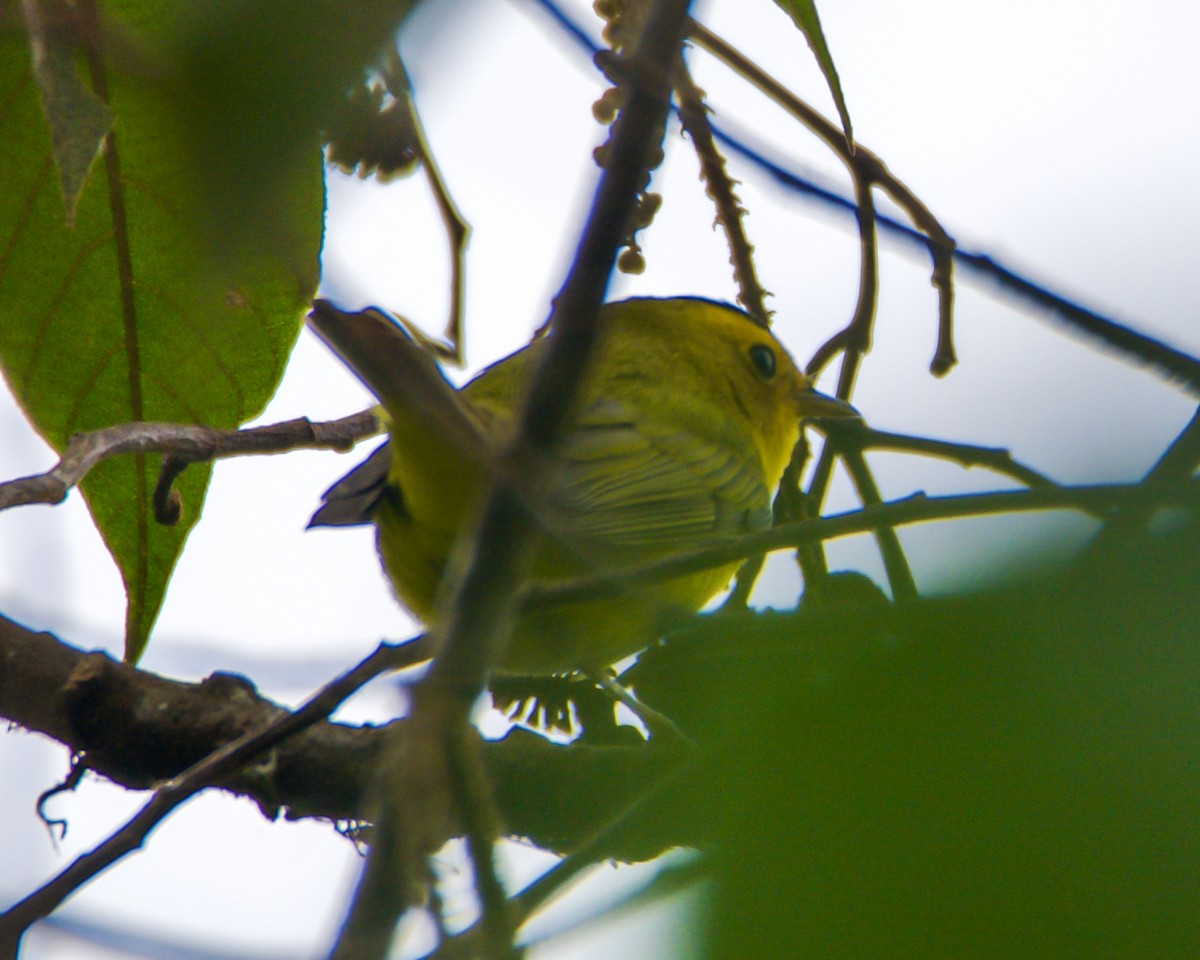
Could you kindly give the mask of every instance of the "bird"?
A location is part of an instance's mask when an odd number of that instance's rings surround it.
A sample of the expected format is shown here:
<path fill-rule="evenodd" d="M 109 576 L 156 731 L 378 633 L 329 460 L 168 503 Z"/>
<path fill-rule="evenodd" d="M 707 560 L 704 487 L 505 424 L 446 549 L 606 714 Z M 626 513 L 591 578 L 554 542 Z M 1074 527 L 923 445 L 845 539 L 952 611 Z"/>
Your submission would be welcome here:
<path fill-rule="evenodd" d="M 765 324 L 732 305 L 695 296 L 637 297 L 605 303 L 598 316 L 601 336 L 578 394 L 569 425 L 554 452 L 533 510 L 540 537 L 530 565 L 530 581 L 551 584 L 624 569 L 765 529 L 772 523 L 772 500 L 801 432 L 801 420 L 859 416 L 851 405 L 818 392 Z M 388 437 L 369 457 L 326 491 L 309 527 L 374 523 L 381 562 L 400 603 L 427 626 L 437 625 L 440 590 L 462 532 L 471 530 L 505 444 L 511 437 L 525 391 L 556 333 L 552 332 L 487 367 L 460 389 L 453 388 L 431 356 L 379 310 L 346 313 L 318 300 L 308 322 L 377 397 Z M 497 671 L 510 674 L 549 675 L 602 669 L 653 644 L 671 617 L 699 610 L 729 584 L 740 560 L 658 582 L 632 583 L 611 596 L 539 608 L 536 604 L 523 607 Z"/>

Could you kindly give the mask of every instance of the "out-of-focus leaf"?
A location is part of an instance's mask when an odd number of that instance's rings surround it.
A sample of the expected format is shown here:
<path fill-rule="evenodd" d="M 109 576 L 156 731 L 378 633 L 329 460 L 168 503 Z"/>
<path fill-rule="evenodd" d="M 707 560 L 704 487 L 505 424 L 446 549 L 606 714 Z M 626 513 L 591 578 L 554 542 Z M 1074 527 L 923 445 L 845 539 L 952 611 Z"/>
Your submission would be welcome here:
<path fill-rule="evenodd" d="M 836 105 L 848 143 L 852 146 L 854 141 L 852 126 L 837 70 L 823 33 L 817 11 L 815 0 L 776 0 L 777 5 L 784 10 L 803 33 L 825 77 Z"/>
<path fill-rule="evenodd" d="M 82 82 L 72 55 L 69 30 L 52 30 L 47 20 L 48 12 L 40 0 L 21 0 L 28 35 L 33 77 L 38 87 L 44 113 L 51 132 L 51 145 L 62 189 L 68 223 L 72 223 L 78 199 L 93 163 L 112 124 L 112 114 Z"/>
<path fill-rule="evenodd" d="M 381 85 L 362 82 L 352 87 L 325 131 L 328 162 L 348 174 L 356 173 L 362 180 L 371 177 L 381 183 L 410 174 L 416 167 L 421 153 L 415 118 L 409 101 L 390 98 Z"/>
<path fill-rule="evenodd" d="M 0 193 L 0 368 L 35 429 L 60 451 L 72 433 L 132 420 L 168 420 L 231 428 L 259 413 L 279 381 L 316 282 L 323 209 L 322 159 L 315 142 L 306 162 L 276 184 L 288 242 L 240 252 L 237 258 L 214 256 L 191 178 L 189 148 L 178 135 L 183 123 L 174 89 L 165 79 L 163 33 L 179 6 L 158 0 L 129 0 L 105 4 L 104 38 L 122 38 L 100 49 L 116 148 L 100 158 L 104 175 L 91 177 L 78 200 L 74 224 L 68 226 L 54 176 L 50 139 L 23 38 L 11 33 L 0 39 L 0 167 L 6 187 Z M 135 661 L 144 647 L 184 540 L 200 513 L 210 470 L 192 467 L 176 482 L 184 504 L 184 520 L 170 528 L 155 524 L 149 502 L 158 471 L 157 458 L 131 456 L 107 462 L 90 474 L 81 488 L 89 509 L 122 574 L 127 592 L 126 657 Z"/>
<path fill-rule="evenodd" d="M 337 115 L 348 89 L 361 82 L 363 69 L 375 63 L 416 0 L 256 0 L 194 0 L 186 5 L 172 36 L 171 80 L 178 103 L 179 137 L 186 147 L 187 175 L 205 201 L 211 235 L 236 243 L 271 244 L 281 226 L 276 216 L 281 178 L 305 163 L 320 146 L 320 132 Z"/>
<path fill-rule="evenodd" d="M 1135 537 L 1118 549 L 1017 588 L 917 601 L 887 614 L 847 610 L 811 617 L 748 617 L 732 622 L 727 644 L 693 643 L 671 667 L 665 656 L 633 677 L 637 692 L 678 720 L 706 754 L 690 799 L 673 798 L 671 817 L 712 826 L 711 959 L 742 958 L 749 946 L 765 956 L 868 960 L 924 960 L 1147 956 L 1162 960 L 1187 960 L 1200 954 L 1200 764 L 1196 759 L 1200 736 L 1200 527 L 1194 518 L 1171 535 Z"/>

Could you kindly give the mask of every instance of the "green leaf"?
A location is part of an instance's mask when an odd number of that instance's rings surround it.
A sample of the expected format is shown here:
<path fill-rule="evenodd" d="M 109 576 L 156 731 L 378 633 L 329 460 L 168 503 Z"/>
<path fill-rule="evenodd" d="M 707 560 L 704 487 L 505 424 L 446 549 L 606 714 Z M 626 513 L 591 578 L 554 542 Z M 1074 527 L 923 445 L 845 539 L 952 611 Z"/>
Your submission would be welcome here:
<path fill-rule="evenodd" d="M 112 112 L 82 83 L 68 41 L 69 34 L 51 29 L 46 10 L 40 0 L 25 0 L 22 6 L 29 35 L 29 46 L 33 73 L 41 98 L 43 110 L 50 128 L 52 149 L 62 188 L 68 223 L 72 222 L 77 202 L 93 163 L 112 124 Z"/>
<path fill-rule="evenodd" d="M 230 237 L 268 244 L 278 224 L 270 209 L 281 175 L 321 146 L 320 132 L 334 119 L 350 86 L 361 83 L 364 68 L 374 65 L 417 0 L 357 0 L 351 3 L 311 0 L 190 0 L 173 31 L 172 79 L 180 107 L 179 139 L 187 145 L 188 175 L 210 201 L 208 227 L 214 236 L 227 242 Z"/>
<path fill-rule="evenodd" d="M 0 169 L 6 188 L 0 192 L 0 369 L 34 427 L 60 452 L 72 433 L 135 420 L 191 422 L 229 429 L 258 414 L 276 388 L 316 284 L 323 212 L 322 164 L 316 143 L 300 165 L 277 173 L 281 229 L 273 246 L 217 257 L 204 227 L 207 198 L 197 193 L 190 176 L 177 91 L 165 77 L 162 38 L 175 5 L 153 0 L 106 4 L 103 31 L 79 32 L 77 39 L 104 37 L 104 50 L 89 57 L 91 89 L 103 92 L 115 119 L 109 144 L 81 194 L 70 226 L 54 176 L 51 139 L 24 43 L 12 32 L 0 41 Z M 129 456 L 104 463 L 87 477 L 81 488 L 94 521 L 120 570 L 127 591 L 126 658 L 134 662 L 143 651 L 186 536 L 200 514 L 210 469 L 193 466 L 177 481 L 185 516 L 175 528 L 156 525 L 149 500 L 158 474 L 157 457 Z"/>
<path fill-rule="evenodd" d="M 776 0 L 777 5 L 784 10 L 803 33 L 825 77 L 836 105 L 848 143 L 853 148 L 853 133 L 851 121 L 836 68 L 830 51 L 824 37 L 817 11 L 815 0 Z"/>

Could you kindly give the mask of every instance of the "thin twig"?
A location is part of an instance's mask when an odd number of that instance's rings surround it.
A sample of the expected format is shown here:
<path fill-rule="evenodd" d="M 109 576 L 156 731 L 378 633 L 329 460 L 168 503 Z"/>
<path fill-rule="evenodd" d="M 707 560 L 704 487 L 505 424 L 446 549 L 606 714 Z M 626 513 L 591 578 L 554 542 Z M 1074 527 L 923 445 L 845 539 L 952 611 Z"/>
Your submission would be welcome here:
<path fill-rule="evenodd" d="M 855 442 L 864 449 L 891 450 L 918 454 L 955 462 L 964 467 L 984 467 L 998 474 L 1009 477 L 1031 488 L 1057 485 L 1052 479 L 1013 458 L 1010 451 L 1005 448 L 979 446 L 873 429 L 861 422 L 848 422 L 844 432 L 858 434 Z"/>
<path fill-rule="evenodd" d="M 759 554 L 746 559 L 735 575 L 734 586 L 726 600 L 722 603 L 721 608 L 725 610 L 747 609 L 750 597 L 765 564 L 765 555 Z"/>
<path fill-rule="evenodd" d="M 840 374 L 838 396 L 847 401 L 851 398 L 861 356 L 870 351 L 878 300 L 878 251 L 877 218 L 869 180 L 861 176 L 856 169 L 852 169 L 856 200 L 856 216 L 859 234 L 860 264 L 859 290 L 853 315 L 848 325 L 818 349 L 806 367 L 805 373 L 811 377 L 817 376 L 826 364 L 839 352 L 846 355 Z"/>
<path fill-rule="evenodd" d="M 706 857 L 694 853 L 685 862 L 665 865 L 644 885 L 586 915 L 568 918 L 559 928 L 546 931 L 537 937 L 523 942 L 524 949 L 545 952 L 545 945 L 556 939 L 567 936 L 577 937 L 593 925 L 619 923 L 620 917 L 639 911 L 695 888 L 703 881 L 712 878 L 712 868 Z"/>
<path fill-rule="evenodd" d="M 669 100 L 669 76 L 662 65 L 672 63 L 679 48 L 687 0 L 657 0 L 648 15 L 646 27 L 635 50 L 624 56 L 623 73 L 632 80 L 608 144 L 607 163 L 568 276 L 554 303 L 551 326 L 559 334 L 552 339 L 523 404 L 515 436 L 505 459 L 517 466 L 515 473 L 536 484 L 539 463 L 545 462 L 566 427 L 572 399 L 581 383 L 591 349 L 598 337 L 595 320 L 648 169 L 662 139 Z M 489 666 L 497 661 L 504 640 L 496 631 L 505 620 L 502 597 L 512 593 L 528 524 L 527 513 L 514 493 L 496 487 L 490 497 L 477 531 L 476 557 L 456 590 L 444 590 L 448 615 L 444 648 L 429 679 L 477 691 Z"/>
<path fill-rule="evenodd" d="M 739 292 L 738 300 L 751 316 L 765 325 L 771 316 L 765 305 L 766 293 L 759 282 L 752 255 L 754 248 L 745 234 L 744 223 L 745 210 L 735 193 L 734 182 L 728 175 L 724 158 L 716 147 L 702 91 L 695 85 L 684 61 L 681 57 L 674 85 L 679 100 L 678 115 L 683 128 L 691 139 L 699 160 L 707 195 L 715 204 L 717 221 L 724 230 L 730 250 L 730 258 Z"/>
<path fill-rule="evenodd" d="M 431 148 L 412 93 L 409 77 L 396 47 L 392 45 L 388 50 L 383 77 L 389 92 L 407 105 L 416 144 L 422 163 L 422 167 L 445 228 L 450 248 L 451 287 L 449 316 L 442 341 L 427 336 L 412 324 L 407 328 L 441 359 L 449 361 L 460 367 L 464 364 L 463 315 L 465 292 L 465 254 L 470 228 L 452 199 Z"/>
<path fill-rule="evenodd" d="M 931 224 L 922 220 L 919 208 L 906 211 L 912 221 L 922 223 L 925 233 L 888 216 L 878 215 L 878 223 L 889 235 L 929 250 L 931 236 L 935 266 L 933 283 L 940 291 L 948 290 L 950 264 L 959 265 L 965 275 L 998 287 L 1001 292 L 1035 307 L 1071 332 L 1085 335 L 1126 358 L 1150 367 L 1155 373 L 1181 386 L 1194 396 L 1200 396 L 1200 359 L 1079 304 L 1022 275 L 988 255 L 945 246 L 955 242 L 947 233 L 941 240 Z M 840 213 L 853 214 L 856 204 L 835 192 L 776 163 L 742 140 L 713 123 L 714 138 L 789 189 L 811 197 Z M 582 49 L 593 55 L 596 49 L 590 38 L 552 0 L 527 0 L 545 12 Z M 948 320 L 951 305 L 944 297 L 939 307 L 939 347 L 931 368 L 936 375 L 944 372 L 937 359 L 946 348 L 942 327 Z M 905 187 L 896 179 L 877 184 L 904 207 Z M 856 155 L 866 150 L 856 141 Z M 945 263 L 938 261 L 945 251 Z"/>
<path fill-rule="evenodd" d="M 871 181 L 856 166 L 852 166 L 857 204 L 860 246 L 860 276 L 859 293 L 853 318 L 844 331 L 836 337 L 843 356 L 837 391 L 839 398 L 850 400 L 863 355 L 870 349 L 878 299 L 878 241 Z M 808 492 L 809 508 L 820 511 L 831 476 L 834 456 L 840 454 L 865 508 L 882 502 L 878 486 L 860 448 L 848 444 L 849 436 L 830 429 Z M 893 598 L 901 603 L 913 599 L 917 596 L 915 581 L 898 536 L 893 529 L 881 526 L 873 532 L 882 557 Z M 823 554 L 815 566 L 826 569 Z M 806 580 L 806 587 L 821 585 Z M 824 554 L 817 545 L 812 552 Z M 806 559 L 806 554 L 798 554 L 798 560 Z"/>
<path fill-rule="evenodd" d="M 1150 336 L 1070 299 L 1031 279 L 987 254 L 955 248 L 951 257 L 958 270 L 957 276 L 969 279 L 1025 307 L 1037 307 L 1028 313 L 1037 320 L 1048 320 L 1067 332 L 1087 339 L 1124 360 L 1146 367 L 1157 376 L 1179 386 L 1193 397 L 1200 397 L 1200 360 L 1158 338 Z M 854 214 L 855 206 L 852 201 L 770 160 L 758 151 L 714 125 L 714 136 L 727 147 L 745 158 L 785 187 L 813 198 L 827 207 L 844 214 Z M 892 237 L 928 250 L 929 238 L 899 220 L 880 214 L 877 219 L 880 226 Z"/>
<path fill-rule="evenodd" d="M 615 571 L 570 581 L 531 584 L 522 591 L 522 606 L 536 607 L 569 604 L 606 598 L 636 585 L 655 583 L 735 562 L 747 556 L 875 531 L 881 527 L 895 527 L 969 517 L 1010 513 L 1073 510 L 1100 517 L 1144 500 L 1158 505 L 1176 505 L 1189 510 L 1200 510 L 1200 479 L 1152 490 L 1141 484 L 1108 484 L 1044 487 L 1031 490 L 1001 491 L 967 495 L 928 496 L 919 494 L 869 507 L 787 525 L 733 539 L 723 543 Z"/>
<path fill-rule="evenodd" d="M 1155 491 L 1183 483 L 1192 478 L 1200 462 L 1200 409 L 1198 409 L 1189 422 L 1144 477 L 1143 484 L 1148 491 Z M 1117 513 L 1097 534 L 1088 547 L 1087 556 L 1093 558 L 1100 557 L 1126 540 L 1150 520 L 1157 505 L 1154 500 L 1148 500 L 1133 504 Z"/>
<path fill-rule="evenodd" d="M 918 595 L 915 580 L 896 531 L 890 526 L 882 525 L 874 529 L 874 535 L 879 547 L 892 597 L 898 603 L 905 603 L 916 599 Z M 843 448 L 839 449 L 843 461 L 866 510 L 879 505 L 883 502 L 879 489 L 860 447 Z"/>
<path fill-rule="evenodd" d="M 893 175 L 881 158 L 858 142 L 849 145 L 842 129 L 788 90 L 744 55 L 694 19 L 689 24 L 689 38 L 780 105 L 820 138 L 842 161 L 855 181 L 856 193 L 861 194 L 861 185 L 877 185 L 887 193 L 926 237 L 933 263 L 932 282 L 939 295 L 938 344 L 930 369 L 937 375 L 944 375 L 955 363 L 952 329 L 953 286 L 952 281 L 953 259 L 956 243 L 932 213 L 905 184 Z"/>
<path fill-rule="evenodd" d="M 569 411 L 599 334 L 596 317 L 647 174 L 664 136 L 669 100 L 668 78 L 661 65 L 677 62 L 690 0 L 657 0 L 647 6 L 645 21 L 634 46 L 622 54 L 622 70 L 632 79 L 606 149 L 607 163 L 570 270 L 554 304 L 550 325 L 555 331 L 544 361 L 535 374 L 519 416 L 516 434 L 507 459 L 526 468 L 528 481 L 537 485 L 543 464 L 568 426 Z M 490 668 L 498 660 L 508 639 L 505 628 L 516 605 L 512 592 L 530 555 L 530 518 L 512 492 L 496 486 L 492 491 L 479 524 L 472 562 L 457 589 L 446 590 L 450 605 L 444 644 L 423 688 L 436 697 L 449 694 L 460 703 L 462 723 Z M 486 915 L 481 920 L 484 931 L 503 921 Z M 495 880 L 480 881 L 482 863 L 475 859 L 476 886 Z M 414 700 L 414 713 L 422 702 L 420 696 Z M 454 710 L 442 714 L 455 722 Z M 459 783 L 458 800 L 465 794 Z"/>
<path fill-rule="evenodd" d="M 869 184 L 852 171 L 855 181 L 857 205 L 855 209 L 859 232 L 860 260 L 860 281 L 855 310 L 850 323 L 829 342 L 822 347 L 806 369 L 808 376 L 815 376 L 824 362 L 816 359 L 826 353 L 829 359 L 838 351 L 843 356 L 837 387 L 837 397 L 850 402 L 863 353 L 869 349 L 878 290 L 875 210 Z M 819 513 L 828 488 L 837 451 L 827 436 L 806 493 L 812 510 Z"/>
<path fill-rule="evenodd" d="M 237 456 L 280 453 L 298 449 L 318 448 L 348 450 L 359 440 L 378 431 L 379 427 L 370 410 L 334 421 L 314 423 L 304 418 L 267 426 L 240 430 L 222 430 L 193 425 L 152 422 L 128 423 L 74 435 L 56 466 L 45 473 L 0 483 L 0 509 L 35 503 L 57 504 L 95 465 L 114 456 L 131 453 L 162 453 L 183 463 L 207 461 Z"/>
<path fill-rule="evenodd" d="M 864 212 L 861 204 L 858 210 L 861 255 L 859 296 L 854 317 L 849 324 L 823 345 L 808 365 L 805 373 L 815 378 L 826 361 L 838 353 L 843 354 L 837 389 L 838 396 L 848 400 L 852 392 L 863 353 L 854 346 L 857 331 L 865 330 L 869 345 L 870 320 L 864 325 L 858 319 L 871 289 L 862 283 L 875 264 L 874 251 L 867 241 L 864 225 Z M 819 517 L 831 481 L 835 461 L 839 451 L 833 436 L 827 433 L 804 498 L 804 510 L 809 517 Z M 822 543 L 815 542 L 798 549 L 797 560 L 803 577 L 805 591 L 817 597 L 828 568 Z M 870 207 L 869 192 L 866 201 Z"/>
<path fill-rule="evenodd" d="M 645 23 L 634 46 L 622 55 L 622 66 L 632 80 L 606 150 L 607 163 L 566 281 L 554 302 L 550 326 L 555 330 L 546 358 L 534 376 L 520 414 L 516 435 L 507 459 L 526 468 L 529 482 L 538 484 L 540 469 L 568 425 L 569 411 L 599 334 L 596 318 L 640 192 L 664 136 L 669 100 L 668 78 L 661 65 L 677 61 L 690 0 L 659 0 L 647 6 Z M 447 590 L 450 606 L 444 645 L 423 687 L 436 696 L 453 695 L 461 705 L 461 722 L 508 639 L 504 627 L 516 605 L 511 588 L 518 583 L 530 552 L 530 518 L 513 493 L 497 486 L 492 491 L 479 524 L 472 563 L 457 589 Z M 499 922 L 485 915 L 481 922 L 485 930 Z M 481 863 L 475 860 L 476 884 L 480 885 Z M 414 713 L 422 700 L 414 700 Z"/>

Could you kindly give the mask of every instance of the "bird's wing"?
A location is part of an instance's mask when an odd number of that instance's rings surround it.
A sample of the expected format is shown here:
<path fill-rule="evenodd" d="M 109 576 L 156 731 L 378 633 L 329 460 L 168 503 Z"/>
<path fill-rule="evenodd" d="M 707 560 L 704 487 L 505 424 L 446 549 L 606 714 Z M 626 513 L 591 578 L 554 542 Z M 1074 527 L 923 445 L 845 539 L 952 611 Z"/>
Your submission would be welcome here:
<path fill-rule="evenodd" d="M 385 494 L 391 457 L 391 445 L 386 440 L 365 460 L 340 479 L 322 495 L 322 504 L 309 521 L 308 527 L 325 526 L 347 526 L 371 523 L 375 506 Z"/>
<path fill-rule="evenodd" d="M 635 416 L 620 401 L 600 400 L 586 406 L 556 453 L 557 469 L 548 506 L 551 529 L 565 532 L 574 545 L 603 563 L 627 564 L 659 555 L 701 547 L 714 541 L 770 526 L 770 495 L 751 449 L 738 446 L 726 437 L 719 443 L 646 415 Z M 392 445 L 386 442 L 324 494 L 324 502 L 308 526 L 368 524 L 386 485 Z M 483 409 L 481 419 L 485 429 L 500 429 L 505 419 Z"/>
<path fill-rule="evenodd" d="M 647 413 L 634 416 L 621 401 L 599 400 L 587 405 L 557 452 L 561 467 L 553 485 L 553 508 L 564 512 L 562 527 L 613 562 L 634 562 L 654 556 L 703 546 L 713 541 L 770 526 L 770 495 L 753 449 L 728 439 L 708 439 Z"/>

